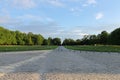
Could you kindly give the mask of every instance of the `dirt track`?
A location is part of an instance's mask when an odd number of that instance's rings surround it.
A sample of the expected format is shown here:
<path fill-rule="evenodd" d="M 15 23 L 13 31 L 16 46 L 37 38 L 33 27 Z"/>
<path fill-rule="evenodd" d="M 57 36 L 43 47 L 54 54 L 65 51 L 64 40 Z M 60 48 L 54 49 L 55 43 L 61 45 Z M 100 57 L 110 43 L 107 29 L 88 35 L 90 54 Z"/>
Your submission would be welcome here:
<path fill-rule="evenodd" d="M 97 77 L 97 80 L 120 80 L 120 75 L 119 77 L 120 71 L 120 54 L 118 53 L 107 53 L 101 52 L 103 53 L 98 52 L 94 52 L 78 51 L 74 51 L 66 49 L 63 47 L 58 47 L 58 48 L 52 51 L 30 51 L 20 52 L 0 53 L 0 72 L 1 72 L 0 76 L 0 80 L 96 80 Z M 31 76 L 33 77 L 30 77 Z"/>

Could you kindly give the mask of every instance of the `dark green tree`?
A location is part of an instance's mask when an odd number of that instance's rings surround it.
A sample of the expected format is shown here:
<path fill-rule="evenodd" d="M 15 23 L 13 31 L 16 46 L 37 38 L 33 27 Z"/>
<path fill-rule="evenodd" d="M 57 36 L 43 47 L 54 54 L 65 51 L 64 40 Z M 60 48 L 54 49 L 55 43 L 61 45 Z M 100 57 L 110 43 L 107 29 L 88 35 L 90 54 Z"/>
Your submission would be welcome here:
<path fill-rule="evenodd" d="M 81 45 L 81 40 L 79 39 L 76 40 L 76 45 Z"/>
<path fill-rule="evenodd" d="M 100 43 L 105 45 L 106 43 L 107 45 L 108 37 L 109 35 L 107 31 L 102 31 L 100 35 Z"/>
<path fill-rule="evenodd" d="M 49 40 L 45 39 L 44 38 L 43 45 L 48 45 L 48 41 Z"/>
<path fill-rule="evenodd" d="M 94 45 L 97 44 L 98 41 L 96 40 L 98 40 L 96 35 L 90 35 L 89 39 L 89 43 L 90 45 Z"/>
<path fill-rule="evenodd" d="M 65 39 L 62 44 L 63 45 L 75 45 L 76 43 L 74 40 L 69 38 L 70 39 Z"/>
<path fill-rule="evenodd" d="M 111 33 L 109 37 L 109 44 L 118 45 L 120 45 L 120 28 L 118 28 L 113 31 Z"/>
<path fill-rule="evenodd" d="M 53 45 L 61 45 L 61 39 L 59 38 L 54 38 L 53 41 Z"/>
<path fill-rule="evenodd" d="M 53 45 L 53 41 L 51 37 L 49 37 L 48 40 L 48 45 Z"/>

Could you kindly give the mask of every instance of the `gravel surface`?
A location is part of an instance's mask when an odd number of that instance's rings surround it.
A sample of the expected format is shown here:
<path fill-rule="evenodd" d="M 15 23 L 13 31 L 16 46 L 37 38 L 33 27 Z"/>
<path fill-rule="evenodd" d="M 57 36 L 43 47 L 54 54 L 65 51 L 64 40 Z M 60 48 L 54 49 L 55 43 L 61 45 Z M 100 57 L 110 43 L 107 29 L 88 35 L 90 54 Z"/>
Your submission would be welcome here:
<path fill-rule="evenodd" d="M 0 75 L 0 80 L 120 80 L 120 53 L 109 53 L 99 52 L 95 52 L 79 51 L 69 50 L 61 46 L 56 49 L 52 51 L 50 50 L 51 51 L 44 50 L 46 51 L 32 51 L 18 52 L 14 52 L 0 53 L 0 70 L 1 74 Z"/>

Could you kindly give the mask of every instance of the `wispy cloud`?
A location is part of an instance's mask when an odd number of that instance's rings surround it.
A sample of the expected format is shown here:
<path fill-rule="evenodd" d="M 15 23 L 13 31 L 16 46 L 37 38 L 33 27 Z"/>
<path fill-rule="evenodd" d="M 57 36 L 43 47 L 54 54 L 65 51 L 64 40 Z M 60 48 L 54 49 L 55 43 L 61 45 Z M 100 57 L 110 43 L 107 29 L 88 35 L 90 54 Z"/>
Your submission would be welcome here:
<path fill-rule="evenodd" d="M 46 2 L 51 5 L 59 7 L 64 7 L 66 5 L 64 3 L 59 0 L 47 0 L 43 1 Z"/>
<path fill-rule="evenodd" d="M 95 17 L 96 19 L 97 20 L 102 19 L 104 15 L 102 12 L 98 12 L 100 13 L 97 13 Z"/>
<path fill-rule="evenodd" d="M 35 7 L 37 4 L 33 1 L 35 0 L 13 0 L 13 3 L 10 4 L 14 4 L 12 5 L 18 8 L 22 8 L 26 9 Z"/>
<path fill-rule="evenodd" d="M 85 3 L 81 6 L 85 7 L 91 5 L 96 5 L 97 3 L 97 1 L 95 0 L 87 0 L 86 3 Z"/>
<path fill-rule="evenodd" d="M 87 3 L 90 4 L 96 4 L 97 3 L 96 0 L 87 0 Z"/>
<path fill-rule="evenodd" d="M 79 16 L 79 15 L 82 10 L 81 8 L 77 7 L 72 7 L 74 8 L 70 8 L 70 10 L 74 15 Z"/>

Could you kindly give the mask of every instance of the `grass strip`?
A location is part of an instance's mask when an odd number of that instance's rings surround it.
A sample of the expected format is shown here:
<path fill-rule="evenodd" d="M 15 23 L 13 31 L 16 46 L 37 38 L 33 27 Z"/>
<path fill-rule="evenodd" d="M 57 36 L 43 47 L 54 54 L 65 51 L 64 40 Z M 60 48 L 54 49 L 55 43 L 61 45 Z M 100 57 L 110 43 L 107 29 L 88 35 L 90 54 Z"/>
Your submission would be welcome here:
<path fill-rule="evenodd" d="M 3 46 L 0 46 L 0 52 L 4 52 L 17 51 L 26 51 L 39 50 L 49 50 L 57 48 L 57 46 L 24 46 L 10 45 L 9 46 L 7 45 Z"/>
<path fill-rule="evenodd" d="M 93 46 L 89 45 L 85 45 L 83 46 L 65 46 L 66 48 L 74 50 L 86 51 L 90 51 L 103 52 L 120 52 L 120 46 L 111 45 L 107 45 Z"/>

